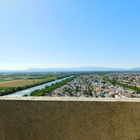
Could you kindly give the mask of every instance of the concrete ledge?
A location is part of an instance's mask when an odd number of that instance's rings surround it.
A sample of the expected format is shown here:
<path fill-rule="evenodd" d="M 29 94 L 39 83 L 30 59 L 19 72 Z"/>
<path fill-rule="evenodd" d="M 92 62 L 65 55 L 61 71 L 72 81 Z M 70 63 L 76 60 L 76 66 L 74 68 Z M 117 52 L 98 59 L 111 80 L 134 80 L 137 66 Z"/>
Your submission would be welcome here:
<path fill-rule="evenodd" d="M 1 95 L 0 100 L 16 100 L 21 101 L 19 100 L 23 101 L 21 100 L 25 101 L 23 100 L 30 101 L 77 101 L 75 102 L 80 101 L 84 101 L 88 102 L 90 101 L 94 102 L 92 101 L 103 102 L 140 102 L 140 98 L 96 98 L 88 97 L 90 98 L 82 97 L 50 97 L 46 96 L 42 97 L 38 96 L 39 97 L 30 97 L 32 96 L 28 97 L 20 97 L 22 96 L 16 97 L 10 97 L 2 96 Z"/>
<path fill-rule="evenodd" d="M 4 97 L 0 97 L 0 140 L 140 140 L 140 99 L 109 99 L 79 98 L 72 98 L 38 97 L 24 97 L 16 98 Z"/>

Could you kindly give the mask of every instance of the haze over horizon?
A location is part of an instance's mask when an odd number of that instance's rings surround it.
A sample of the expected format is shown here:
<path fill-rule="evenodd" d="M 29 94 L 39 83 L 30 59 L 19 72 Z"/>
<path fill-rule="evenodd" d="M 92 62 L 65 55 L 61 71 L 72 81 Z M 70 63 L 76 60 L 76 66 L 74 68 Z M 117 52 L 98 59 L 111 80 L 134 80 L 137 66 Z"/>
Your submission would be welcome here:
<path fill-rule="evenodd" d="M 12 64 L 8 63 L 10 64 L 0 64 L 0 66 L 4 66 L 2 67 L 0 67 L 0 71 L 11 70 L 26 70 L 30 69 L 28 70 L 33 69 L 43 69 L 41 70 L 45 69 L 43 70 L 48 69 L 70 69 L 68 68 L 72 69 L 76 69 L 79 68 L 77 69 L 84 68 L 96 68 L 107 69 L 105 68 L 110 69 L 127 69 L 125 70 L 130 69 L 136 69 L 136 68 L 140 69 L 140 66 L 134 67 L 110 67 L 102 66 L 86 65 L 74 65 L 66 64 L 68 65 L 60 64 L 54 64 L 56 65 L 51 64 L 53 65 L 49 64 L 50 65 L 44 64 Z"/>
<path fill-rule="evenodd" d="M 140 56 L 139 54 L 140 50 L 140 27 L 139 29 L 140 21 L 140 7 L 139 9 L 140 1 L 138 0 L 116 0 L 118 1 L 102 0 L 67 0 L 69 1 L 61 0 L 23 0 L 18 1 L 2 0 L 0 3 L 0 12 L 1 20 L 0 25 L 1 29 L 0 34 L 0 48 L 1 52 L 0 57 L 0 70 L 22 70 L 30 68 L 64 68 L 86 66 L 106 67 L 113 68 L 131 68 L 140 67 L 140 62 L 139 64 Z"/>
<path fill-rule="evenodd" d="M 43 72 L 47 71 L 50 72 L 56 72 L 71 71 L 126 71 L 124 70 L 129 71 L 140 71 L 140 67 L 126 68 L 109 67 L 93 66 L 73 66 L 69 67 L 71 66 L 67 67 L 36 67 L 38 66 L 34 67 L 27 67 L 26 69 L 24 65 L 24 69 L 21 65 L 20 68 L 16 68 L 15 70 L 15 67 L 13 67 L 9 69 L 1 69 L 0 67 L 0 72 L 4 72 L 8 71 L 6 72 L 10 71 L 8 72 L 12 71 L 14 72 L 18 71 L 21 72 L 19 71 L 23 72 L 21 71 L 25 72 L 23 71 L 28 72 L 36 72 L 34 71 Z"/>

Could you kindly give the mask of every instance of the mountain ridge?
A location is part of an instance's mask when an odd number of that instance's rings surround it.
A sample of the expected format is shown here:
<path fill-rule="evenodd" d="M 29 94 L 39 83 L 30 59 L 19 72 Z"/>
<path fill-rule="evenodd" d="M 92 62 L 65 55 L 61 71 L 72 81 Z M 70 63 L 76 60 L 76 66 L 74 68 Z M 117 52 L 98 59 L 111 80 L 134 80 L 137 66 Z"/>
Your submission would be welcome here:
<path fill-rule="evenodd" d="M 134 71 L 139 70 L 140 72 L 140 67 L 130 69 L 120 68 L 114 68 L 102 67 L 88 66 L 83 66 L 79 67 L 75 67 L 71 68 L 73 67 L 67 68 L 32 68 L 25 70 L 28 71 L 48 71 L 49 72 L 54 71 L 58 72 L 56 71 Z"/>
<path fill-rule="evenodd" d="M 88 66 L 80 66 L 82 67 L 78 67 L 62 68 L 31 68 L 24 70 L 0 70 L 0 72 L 84 72 L 88 71 L 86 72 L 91 71 L 140 71 L 140 67 L 133 68 L 129 69 L 121 68 L 112 68 L 104 67 Z"/>

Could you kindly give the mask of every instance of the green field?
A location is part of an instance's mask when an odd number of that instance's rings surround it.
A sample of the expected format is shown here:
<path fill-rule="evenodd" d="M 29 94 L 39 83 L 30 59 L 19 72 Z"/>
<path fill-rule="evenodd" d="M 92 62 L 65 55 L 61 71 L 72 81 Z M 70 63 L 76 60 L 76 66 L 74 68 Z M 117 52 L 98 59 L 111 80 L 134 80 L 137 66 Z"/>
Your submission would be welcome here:
<path fill-rule="evenodd" d="M 11 74 L 5 73 L 7 74 L 0 74 L 0 96 L 6 95 L 9 94 L 25 89 L 32 87 L 48 82 L 53 81 L 53 80 L 62 78 L 75 74 L 73 73 L 15 73 Z"/>

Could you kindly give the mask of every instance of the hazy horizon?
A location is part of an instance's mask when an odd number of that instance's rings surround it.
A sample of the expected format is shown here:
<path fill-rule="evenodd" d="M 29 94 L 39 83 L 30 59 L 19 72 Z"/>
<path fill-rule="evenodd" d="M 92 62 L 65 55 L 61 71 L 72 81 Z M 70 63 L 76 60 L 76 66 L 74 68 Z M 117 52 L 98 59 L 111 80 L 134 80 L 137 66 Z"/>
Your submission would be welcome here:
<path fill-rule="evenodd" d="M 48 67 L 47 68 L 44 64 L 44 68 L 43 65 L 34 65 L 36 64 L 28 65 L 26 68 L 24 64 L 24 67 L 19 64 L 18 63 L 19 67 L 16 67 L 16 69 L 14 64 L 12 68 L 12 65 L 13 64 L 9 64 L 8 66 L 4 68 L 0 68 L 0 71 L 8 71 L 6 70 L 10 71 L 8 70 L 12 71 L 10 70 L 15 71 L 13 70 L 18 71 L 18 70 L 21 71 L 19 70 L 23 71 L 21 70 L 25 71 L 23 70 L 38 69 L 43 69 L 41 70 L 45 69 L 43 70 L 48 69 L 76 69 L 80 68 L 78 69 L 82 68 L 80 69 L 85 68 L 99 68 L 103 69 L 101 68 L 106 69 L 122 69 L 126 70 L 124 69 L 128 70 L 131 69 L 140 68 L 140 67 L 136 66 L 138 67 L 126 67 L 128 68 L 122 67 L 109 67 L 99 66 L 85 65 L 77 65 L 79 66 L 75 65 L 75 66 L 73 65 L 69 66 L 71 65 L 63 66 L 57 66 L 57 65 L 50 67 L 52 66 Z M 9 66 L 11 66 L 11 68 L 8 69 Z"/>
<path fill-rule="evenodd" d="M 25 70 L 33 68 L 38 69 L 44 69 L 55 68 L 59 68 L 57 69 L 61 68 L 65 68 L 63 69 L 68 68 L 72 68 L 87 67 L 95 67 L 108 68 L 112 68 L 116 69 L 114 68 L 119 69 L 117 68 L 122 69 L 128 69 L 139 68 L 140 66 L 130 67 L 114 67 L 102 65 L 103 66 L 99 65 L 74 65 L 66 64 L 68 65 L 60 64 L 55 64 L 51 65 L 43 64 L 16 64 L 11 63 L 7 64 L 0 64 L 0 70 Z"/>

